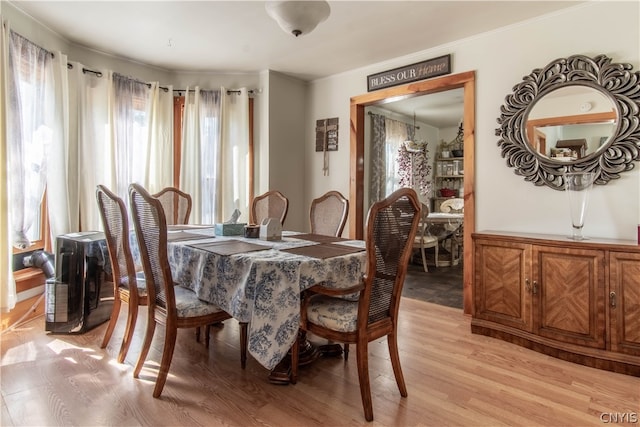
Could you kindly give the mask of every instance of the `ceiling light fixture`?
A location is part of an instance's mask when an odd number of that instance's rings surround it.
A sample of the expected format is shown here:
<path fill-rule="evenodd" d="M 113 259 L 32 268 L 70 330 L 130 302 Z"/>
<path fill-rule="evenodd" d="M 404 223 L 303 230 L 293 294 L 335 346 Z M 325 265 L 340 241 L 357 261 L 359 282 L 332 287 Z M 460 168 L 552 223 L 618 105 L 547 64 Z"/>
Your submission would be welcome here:
<path fill-rule="evenodd" d="M 276 21 L 285 32 L 290 33 L 297 37 L 301 35 L 310 33 L 321 22 L 327 19 L 330 13 L 330 7 L 327 1 L 265 1 L 265 7 L 266 11 L 269 16 Z"/>

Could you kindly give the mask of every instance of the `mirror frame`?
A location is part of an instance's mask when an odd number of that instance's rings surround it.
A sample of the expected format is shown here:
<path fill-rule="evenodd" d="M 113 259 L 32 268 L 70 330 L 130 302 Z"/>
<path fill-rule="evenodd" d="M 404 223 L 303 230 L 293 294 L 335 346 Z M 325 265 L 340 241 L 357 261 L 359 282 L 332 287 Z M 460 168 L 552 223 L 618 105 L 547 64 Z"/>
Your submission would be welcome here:
<path fill-rule="evenodd" d="M 620 177 L 620 173 L 631 170 L 635 167 L 634 162 L 640 160 L 640 72 L 633 72 L 632 64 L 614 63 L 606 55 L 599 55 L 593 58 L 581 55 L 574 55 L 567 58 L 556 59 L 542 69 L 535 69 L 513 88 L 513 93 L 505 97 L 505 103 L 501 108 L 501 114 L 497 121 L 500 127 L 496 129 L 496 136 L 501 137 L 497 143 L 501 150 L 502 157 L 507 159 L 507 165 L 515 169 L 515 173 L 538 186 L 546 185 L 556 190 L 564 190 L 564 173 L 577 171 L 595 172 L 595 184 L 603 185 Z M 591 87 L 603 93 L 612 102 L 617 118 L 616 130 L 605 143 L 603 148 L 582 158 L 569 162 L 559 162 L 542 155 L 534 150 L 527 137 L 527 118 L 534 105 L 545 95 L 557 89 L 577 85 Z"/>

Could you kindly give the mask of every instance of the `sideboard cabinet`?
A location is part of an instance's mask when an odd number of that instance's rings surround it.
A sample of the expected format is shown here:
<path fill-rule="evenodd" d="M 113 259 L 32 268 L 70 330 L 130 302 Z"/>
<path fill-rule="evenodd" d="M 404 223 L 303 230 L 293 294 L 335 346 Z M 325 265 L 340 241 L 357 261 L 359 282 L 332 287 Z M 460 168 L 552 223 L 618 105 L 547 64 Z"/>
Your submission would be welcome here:
<path fill-rule="evenodd" d="M 598 368 L 640 376 L 640 247 L 635 242 L 599 239 L 593 239 L 577 242 L 561 236 L 493 232 L 473 233 L 474 258 L 472 332 L 497 337 L 560 358 Z"/>

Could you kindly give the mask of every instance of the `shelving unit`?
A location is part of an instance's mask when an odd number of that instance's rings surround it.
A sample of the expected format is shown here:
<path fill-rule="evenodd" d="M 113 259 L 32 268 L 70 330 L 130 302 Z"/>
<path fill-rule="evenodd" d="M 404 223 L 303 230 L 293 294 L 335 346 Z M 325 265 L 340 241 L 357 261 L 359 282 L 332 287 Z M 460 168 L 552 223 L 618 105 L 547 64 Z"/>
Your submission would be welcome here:
<path fill-rule="evenodd" d="M 434 182 L 435 194 L 437 195 L 432 198 L 432 212 L 439 212 L 440 204 L 445 200 L 450 198 L 459 197 L 459 191 L 463 188 L 464 180 L 463 163 L 464 157 L 438 157 L 435 162 Z M 439 190 L 446 187 L 458 191 L 458 194 L 447 197 L 440 196 Z"/>

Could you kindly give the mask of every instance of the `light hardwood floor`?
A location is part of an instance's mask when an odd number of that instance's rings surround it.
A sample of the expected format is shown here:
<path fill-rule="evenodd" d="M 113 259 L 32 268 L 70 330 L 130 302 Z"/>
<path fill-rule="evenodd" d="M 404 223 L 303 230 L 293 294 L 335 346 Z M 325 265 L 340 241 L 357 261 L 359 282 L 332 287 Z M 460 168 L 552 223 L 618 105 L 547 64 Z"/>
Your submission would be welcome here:
<path fill-rule="evenodd" d="M 141 344 L 146 309 L 142 308 L 134 341 L 124 364 L 115 362 L 124 324 L 121 318 L 108 349 L 99 348 L 106 323 L 83 335 L 50 335 L 44 332 L 43 317 L 39 318 L 1 336 L 1 426 L 106 425 L 192 426 L 307 426 L 365 425 L 359 391 L 354 349 L 346 365 L 341 358 L 320 359 L 311 366 L 301 368 L 297 385 L 278 386 L 268 383 L 266 370 L 250 357 L 245 371 L 241 370 L 237 321 L 229 320 L 220 328 L 213 328 L 209 350 L 195 341 L 193 330 L 180 330 L 170 373 L 161 398 L 152 398 L 153 384 L 161 352 L 162 334 L 157 331 L 149 357 L 139 380 L 132 377 L 133 365 Z M 375 425 L 396 426 L 602 426 L 614 414 L 627 414 L 627 420 L 640 414 L 640 378 L 593 369 L 553 358 L 498 340 L 470 333 L 469 319 L 460 310 L 404 298 L 401 305 L 399 342 L 401 359 L 409 396 L 401 399 L 394 380 L 385 339 L 371 343 L 369 350 Z"/>

